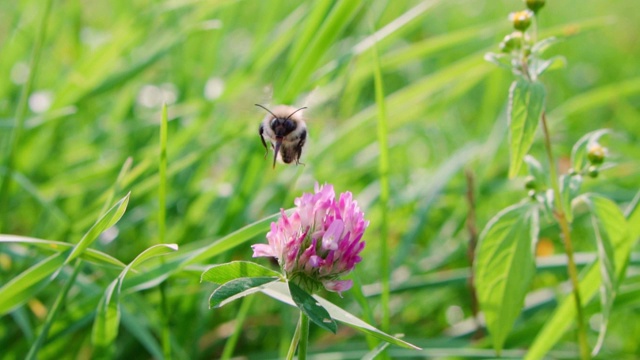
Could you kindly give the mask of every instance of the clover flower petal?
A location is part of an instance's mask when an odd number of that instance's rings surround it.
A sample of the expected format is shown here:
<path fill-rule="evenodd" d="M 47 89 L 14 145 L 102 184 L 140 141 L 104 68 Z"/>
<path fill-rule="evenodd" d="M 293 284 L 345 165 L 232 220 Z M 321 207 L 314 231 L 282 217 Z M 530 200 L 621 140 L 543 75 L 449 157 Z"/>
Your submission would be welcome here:
<path fill-rule="evenodd" d="M 322 286 L 331 291 L 340 293 L 352 287 L 352 280 L 339 280 L 339 277 L 347 274 L 362 260 L 359 254 L 364 248 L 363 234 L 369 223 L 350 192 L 341 193 L 337 200 L 332 184 L 320 186 L 316 183 L 313 193 L 304 193 L 294 201 L 295 207 L 289 217 L 282 209 L 280 218 L 271 224 L 270 230 L 266 236 L 268 244 L 253 244 L 253 257 L 275 257 L 288 279 L 312 292 Z"/>

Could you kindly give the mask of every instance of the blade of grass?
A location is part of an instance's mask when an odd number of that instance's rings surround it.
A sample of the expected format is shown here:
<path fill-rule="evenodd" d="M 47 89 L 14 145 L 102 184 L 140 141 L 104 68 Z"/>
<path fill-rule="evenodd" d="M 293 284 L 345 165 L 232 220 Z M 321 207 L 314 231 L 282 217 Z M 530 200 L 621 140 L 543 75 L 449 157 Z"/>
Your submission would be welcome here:
<path fill-rule="evenodd" d="M 254 299 L 255 299 L 255 296 L 248 296 L 243 299 L 240 308 L 237 313 L 235 319 L 235 324 L 234 331 L 225 344 L 222 355 L 221 354 L 221 359 L 230 359 L 232 356 L 243 328 L 246 319 Z"/>
<path fill-rule="evenodd" d="M 372 47 L 372 55 L 374 63 L 373 71 L 375 91 L 375 99 L 377 107 L 377 135 L 380 153 L 378 167 L 378 173 L 380 185 L 380 189 L 379 204 L 381 213 L 380 230 L 380 252 L 382 293 L 381 298 L 382 314 L 381 327 L 383 331 L 388 332 L 390 323 L 390 272 L 389 265 L 390 259 L 388 239 L 388 216 L 389 196 L 390 192 L 389 185 L 389 154 L 387 134 L 388 133 L 387 126 L 388 121 L 386 110 L 384 87 L 378 54 L 377 45 L 374 43 Z"/>
<path fill-rule="evenodd" d="M 28 101 L 37 71 L 44 40 L 45 39 L 48 22 L 53 0 L 47 0 L 44 5 L 42 17 L 37 34 L 29 66 L 29 74 L 26 83 L 22 89 L 16 110 L 9 148 L 5 160 L 5 169 L 0 186 L 0 233 L 4 227 L 3 223 L 6 218 L 5 212 L 8 205 L 8 193 L 10 189 L 10 184 L 14 167 L 15 158 L 17 150 L 20 144 L 20 139 L 24 126 L 27 111 Z"/>
<path fill-rule="evenodd" d="M 337 2 L 320 27 L 315 30 L 311 41 L 305 48 L 298 60 L 294 64 L 290 74 L 284 77 L 286 82 L 275 88 L 276 94 L 275 98 L 285 103 L 291 103 L 300 90 L 309 86 L 308 81 L 323 56 L 334 43 L 338 36 L 356 14 L 361 5 L 361 0 Z M 315 4 L 322 4 L 321 1 Z"/>
<path fill-rule="evenodd" d="M 159 181 L 158 194 L 158 200 L 159 204 L 158 213 L 158 228 L 159 244 L 164 244 L 166 235 L 166 207 L 167 171 L 167 126 L 168 120 L 166 103 L 163 103 L 161 114 L 160 131 Z M 161 283 L 159 287 L 161 307 L 162 339 L 163 354 L 165 359 L 172 359 L 170 323 L 170 317 L 169 306 L 166 291 L 167 281 Z M 164 258 L 162 258 L 160 263 L 164 263 Z"/>
<path fill-rule="evenodd" d="M 63 288 L 59 293 L 52 307 L 48 313 L 44 323 L 36 340 L 32 345 L 26 357 L 27 360 L 37 359 L 37 354 L 47 337 L 49 331 L 59 312 L 68 293 L 75 281 L 76 277 L 81 269 L 82 261 L 81 259 L 77 259 L 74 265 L 73 272 Z"/>

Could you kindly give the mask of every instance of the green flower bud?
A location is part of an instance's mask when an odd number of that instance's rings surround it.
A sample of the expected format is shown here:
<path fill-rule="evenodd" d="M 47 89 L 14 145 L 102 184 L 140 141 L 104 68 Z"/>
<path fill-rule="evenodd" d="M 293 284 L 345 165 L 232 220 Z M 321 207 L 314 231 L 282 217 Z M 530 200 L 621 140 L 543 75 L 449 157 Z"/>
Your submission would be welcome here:
<path fill-rule="evenodd" d="M 523 36 L 521 32 L 513 32 L 513 33 L 505 36 L 503 40 L 500 44 L 500 48 L 502 52 L 509 53 L 522 47 L 523 40 Z"/>
<path fill-rule="evenodd" d="M 588 175 L 592 178 L 597 178 L 599 174 L 598 166 L 592 165 L 588 168 Z"/>
<path fill-rule="evenodd" d="M 524 0 L 525 3 L 528 9 L 532 10 L 535 13 L 537 13 L 540 8 L 544 7 L 546 1 L 544 0 Z"/>
<path fill-rule="evenodd" d="M 509 20 L 512 22 L 515 29 L 523 32 L 530 26 L 532 18 L 534 14 L 531 10 L 522 10 L 524 11 L 514 12 L 509 15 Z"/>
<path fill-rule="evenodd" d="M 605 150 L 600 144 L 596 143 L 589 146 L 587 156 L 590 163 L 594 165 L 598 165 L 602 164 L 605 158 Z"/>
<path fill-rule="evenodd" d="M 535 177 L 531 175 L 530 175 L 526 177 L 525 182 L 525 188 L 529 190 L 536 190 L 537 188 L 537 183 Z"/>
<path fill-rule="evenodd" d="M 528 196 L 530 199 L 535 201 L 536 199 L 536 191 L 534 190 L 529 190 L 528 192 Z"/>

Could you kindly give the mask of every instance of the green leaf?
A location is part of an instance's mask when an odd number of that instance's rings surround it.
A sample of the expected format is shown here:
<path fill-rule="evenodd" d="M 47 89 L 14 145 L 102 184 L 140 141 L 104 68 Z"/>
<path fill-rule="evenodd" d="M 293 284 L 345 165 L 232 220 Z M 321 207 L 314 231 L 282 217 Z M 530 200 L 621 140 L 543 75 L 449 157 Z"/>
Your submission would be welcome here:
<path fill-rule="evenodd" d="M 546 51 L 550 46 L 560 42 L 564 40 L 564 39 L 552 36 L 541 40 L 536 43 L 532 46 L 531 51 L 533 54 L 537 54 L 539 55 Z"/>
<path fill-rule="evenodd" d="M 12 279 L 8 281 L 5 285 L 0 288 L 0 315 L 3 315 L 30 299 L 44 286 L 52 280 L 50 276 L 53 272 L 62 267 L 66 253 L 58 253 L 39 262 Z"/>
<path fill-rule="evenodd" d="M 529 71 L 537 77 L 541 75 L 547 71 L 559 69 L 566 67 L 566 59 L 562 56 L 554 56 L 553 58 L 547 59 L 532 58 L 530 65 Z"/>
<path fill-rule="evenodd" d="M 597 142 L 602 136 L 611 132 L 611 130 L 607 129 L 599 129 L 586 134 L 578 140 L 572 148 L 571 159 L 572 168 L 579 172 L 585 169 L 589 165 L 587 157 L 588 149 L 592 144 Z"/>
<path fill-rule="evenodd" d="M 97 346 L 107 346 L 111 345 L 117 336 L 120 323 L 120 313 L 119 300 L 123 281 L 129 270 L 135 266 L 151 258 L 175 251 L 179 248 L 176 244 L 159 244 L 150 247 L 141 253 L 128 265 L 122 271 L 119 275 L 106 289 L 98 305 L 95 319 L 92 330 L 92 343 Z"/>
<path fill-rule="evenodd" d="M 129 193 L 117 203 L 102 216 L 89 230 L 82 238 L 65 261 L 65 265 L 82 254 L 102 232 L 117 223 L 124 213 L 128 204 L 130 193 Z"/>
<path fill-rule="evenodd" d="M 544 326 L 538 333 L 527 353 L 525 360 L 535 360 L 544 358 L 548 352 L 559 340 L 563 338 L 564 333 L 575 323 L 576 313 L 575 303 L 573 297 L 567 296 L 559 305 L 551 317 L 546 321 Z M 612 245 L 614 252 L 614 264 L 626 264 L 629 258 L 631 251 L 631 246 L 640 234 L 640 226 L 635 227 L 631 219 L 637 218 L 640 219 L 640 212 L 636 211 L 631 211 L 626 215 L 630 230 L 629 236 L 625 237 L 616 236 L 611 238 Z M 580 281 L 580 293 L 584 304 L 589 303 L 601 286 L 601 274 L 600 265 L 597 263 L 592 265 L 589 269 L 584 271 L 585 274 Z M 625 266 L 618 266 L 616 269 L 616 275 L 619 280 L 625 275 Z M 634 207 L 634 209 L 640 209 L 640 207 Z M 640 199 L 639 195 L 636 199 Z"/>
<path fill-rule="evenodd" d="M 337 326 L 335 322 L 331 317 L 327 311 L 313 296 L 302 289 L 294 283 L 288 280 L 287 284 L 292 298 L 298 308 L 305 314 L 317 325 L 335 334 L 337 330 Z"/>
<path fill-rule="evenodd" d="M 248 278 L 240 278 L 229 281 L 214 290 L 209 299 L 209 304 L 210 308 L 215 308 L 223 306 L 228 303 L 239 298 L 249 295 L 256 292 L 260 291 L 262 286 L 271 282 L 280 280 L 280 277 L 252 277 Z"/>
<path fill-rule="evenodd" d="M 613 244 L 625 241 L 628 235 L 628 224 L 622 212 L 614 202 L 602 196 L 595 194 L 586 194 L 576 200 L 581 200 L 589 206 L 591 213 L 591 222 L 593 227 L 600 267 L 601 284 L 600 285 L 600 294 L 602 318 L 597 344 L 594 349 L 594 353 L 597 353 L 603 342 L 607 327 L 610 313 L 617 290 L 618 286 L 618 280 L 616 274 L 616 265 L 613 247 Z"/>
<path fill-rule="evenodd" d="M 539 231 L 538 214 L 538 208 L 535 203 L 527 202 L 506 208 L 495 216 L 487 225 L 480 236 L 474 265 L 475 279 L 475 285 L 480 306 L 484 314 L 488 329 L 491 334 L 495 350 L 500 353 L 505 340 L 523 306 L 524 299 L 535 271 L 534 254 L 533 249 L 537 240 Z"/>
<path fill-rule="evenodd" d="M 204 271 L 201 276 L 201 282 L 206 281 L 218 284 L 222 284 L 238 278 L 259 277 L 277 277 L 282 276 L 277 272 L 256 263 L 244 261 L 235 261 L 224 264 L 215 265 Z"/>
<path fill-rule="evenodd" d="M 512 69 L 511 59 L 511 55 L 490 52 L 484 55 L 485 60 L 505 69 L 510 70 Z"/>
<path fill-rule="evenodd" d="M 563 207 L 565 210 L 565 215 L 570 223 L 573 219 L 573 212 L 571 204 L 573 200 L 578 194 L 583 181 L 583 176 L 575 174 L 577 175 L 562 175 L 560 178 L 560 186 L 561 200 L 563 203 Z"/>
<path fill-rule="evenodd" d="M 332 318 L 366 334 L 371 335 L 386 342 L 406 348 L 411 349 L 420 350 L 420 348 L 414 345 L 392 336 L 381 331 L 325 299 L 315 295 L 312 297 L 319 302 L 329 313 Z M 291 297 L 289 289 L 286 284 L 279 282 L 274 282 L 265 286 L 261 291 L 265 294 L 288 305 L 297 306 Z"/>
<path fill-rule="evenodd" d="M 545 88 L 541 83 L 527 81 L 523 79 L 518 79 L 512 83 L 509 95 L 509 107 L 508 111 L 509 121 L 510 165 L 509 170 L 509 178 L 515 177 L 518 173 L 522 164 L 524 157 L 528 152 L 532 144 L 539 120 L 543 111 L 545 96 Z"/>

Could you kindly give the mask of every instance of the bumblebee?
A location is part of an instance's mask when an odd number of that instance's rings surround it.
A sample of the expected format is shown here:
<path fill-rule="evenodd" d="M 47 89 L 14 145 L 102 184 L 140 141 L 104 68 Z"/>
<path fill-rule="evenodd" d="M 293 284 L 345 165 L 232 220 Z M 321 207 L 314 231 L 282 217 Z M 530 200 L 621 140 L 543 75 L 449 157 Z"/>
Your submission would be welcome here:
<path fill-rule="evenodd" d="M 301 153 L 307 137 L 307 128 L 301 111 L 307 107 L 297 108 L 285 105 L 280 105 L 275 107 L 271 110 L 259 104 L 254 104 L 269 112 L 259 126 L 259 133 L 262 143 L 266 150 L 265 157 L 268 153 L 267 141 L 271 144 L 274 154 L 273 166 L 275 169 L 276 160 L 280 159 L 283 163 L 288 164 L 295 162 L 296 165 L 300 164 Z"/>

